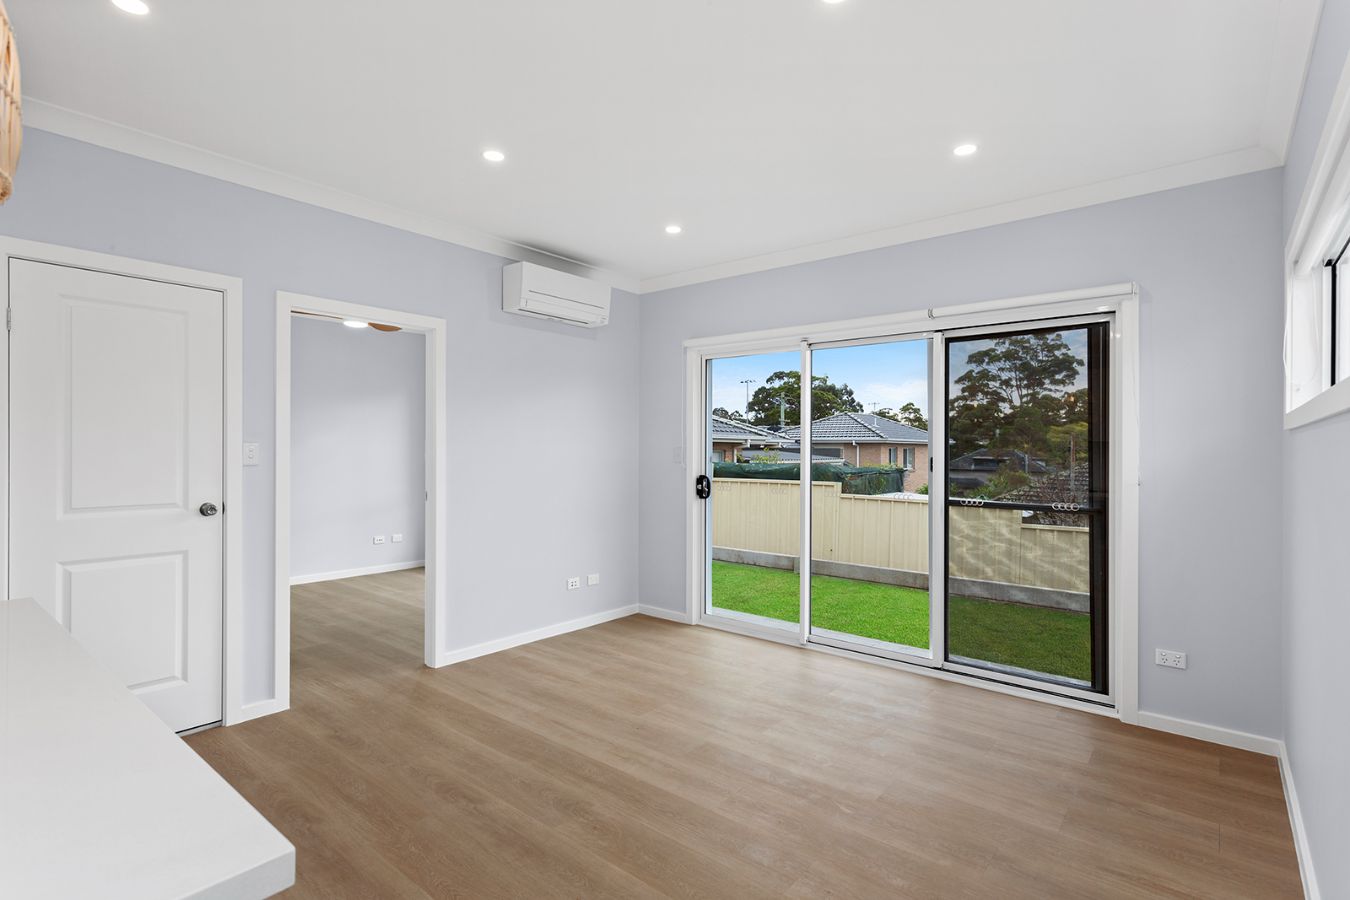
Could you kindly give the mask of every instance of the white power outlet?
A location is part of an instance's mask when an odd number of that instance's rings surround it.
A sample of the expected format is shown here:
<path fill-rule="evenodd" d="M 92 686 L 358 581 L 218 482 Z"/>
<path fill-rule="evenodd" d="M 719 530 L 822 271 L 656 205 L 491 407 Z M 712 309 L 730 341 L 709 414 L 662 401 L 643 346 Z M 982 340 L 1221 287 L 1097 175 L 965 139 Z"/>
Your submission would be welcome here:
<path fill-rule="evenodd" d="M 248 466 L 256 466 L 260 464 L 260 445 L 255 442 L 246 442 L 243 446 L 243 465 Z"/>
<path fill-rule="evenodd" d="M 371 542 L 375 545 L 381 545 L 385 544 L 386 540 L 384 535 L 374 535 Z"/>
<path fill-rule="evenodd" d="M 395 533 L 391 535 L 391 541 L 394 543 L 402 543 L 404 540 L 404 535 L 400 533 Z"/>
<path fill-rule="evenodd" d="M 581 585 L 579 576 L 575 576 L 567 578 L 567 588 L 569 591 L 579 589 Z"/>
<path fill-rule="evenodd" d="M 588 586 L 594 586 L 600 584 L 600 575 L 597 573 L 592 573 L 587 576 L 587 582 Z"/>
<path fill-rule="evenodd" d="M 1182 669 L 1187 669 L 1187 656 L 1186 652 L 1157 649 L 1155 652 L 1155 663 L 1160 666 Z"/>

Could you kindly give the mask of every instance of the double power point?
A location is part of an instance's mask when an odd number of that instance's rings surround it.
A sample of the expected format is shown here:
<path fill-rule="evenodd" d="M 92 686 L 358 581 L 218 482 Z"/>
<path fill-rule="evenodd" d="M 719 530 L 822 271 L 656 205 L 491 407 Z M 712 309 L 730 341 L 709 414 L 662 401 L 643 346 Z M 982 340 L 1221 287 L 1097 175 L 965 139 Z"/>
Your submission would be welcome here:
<path fill-rule="evenodd" d="M 572 576 L 567 579 L 567 590 L 575 590 L 581 588 L 581 580 L 580 576 Z M 600 582 L 600 575 L 597 573 L 592 573 L 587 576 L 586 582 L 588 586 L 597 586 Z"/>
<path fill-rule="evenodd" d="M 1187 656 L 1186 652 L 1160 649 L 1155 650 L 1155 665 L 1180 669 L 1187 669 Z"/>

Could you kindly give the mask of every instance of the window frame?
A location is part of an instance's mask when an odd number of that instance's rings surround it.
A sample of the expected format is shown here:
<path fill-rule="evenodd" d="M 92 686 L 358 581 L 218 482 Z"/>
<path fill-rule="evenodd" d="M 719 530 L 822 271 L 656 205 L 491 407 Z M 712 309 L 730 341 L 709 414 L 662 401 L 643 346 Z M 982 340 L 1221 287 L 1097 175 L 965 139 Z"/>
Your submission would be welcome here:
<path fill-rule="evenodd" d="M 1338 85 L 1285 246 L 1285 377 L 1284 426 L 1286 430 L 1301 427 L 1350 411 L 1350 310 L 1350 280 L 1329 263 L 1345 260 L 1344 251 L 1350 238 L 1350 67 L 1346 68 Z"/>

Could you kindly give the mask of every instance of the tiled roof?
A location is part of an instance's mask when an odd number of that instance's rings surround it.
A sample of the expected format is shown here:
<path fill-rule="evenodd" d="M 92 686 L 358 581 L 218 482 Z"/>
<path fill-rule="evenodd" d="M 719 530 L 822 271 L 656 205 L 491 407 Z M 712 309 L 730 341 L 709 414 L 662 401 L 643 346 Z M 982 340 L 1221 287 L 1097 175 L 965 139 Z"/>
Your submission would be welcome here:
<path fill-rule="evenodd" d="M 1041 478 L 997 498 L 1002 501 L 1045 504 L 1060 503 L 1075 503 L 1085 507 L 1088 503 L 1090 494 L 1090 467 L 1088 463 L 1080 463 Z M 1080 514 L 1052 512 L 1039 512 L 1034 515 L 1035 524 L 1082 526 L 1086 524 L 1086 518 Z"/>
<path fill-rule="evenodd" d="M 812 442 L 817 443 L 847 442 L 872 443 L 905 443 L 922 444 L 928 442 L 928 432 L 887 418 L 870 414 L 845 412 L 814 421 L 812 425 Z M 800 426 L 793 426 L 784 430 L 783 435 L 795 439 L 800 438 Z"/>
<path fill-rule="evenodd" d="M 986 448 L 980 448 L 953 460 L 948 465 L 949 471 L 996 471 L 1006 463 L 1012 462 L 1015 467 L 1030 474 L 1045 474 L 1054 471 L 1043 460 L 1035 457 L 1028 458 L 1025 453 L 1015 450 L 990 451 Z"/>
<path fill-rule="evenodd" d="M 761 427 L 712 415 L 710 434 L 713 441 L 725 442 L 729 441 L 782 444 L 786 442 L 785 436 Z"/>

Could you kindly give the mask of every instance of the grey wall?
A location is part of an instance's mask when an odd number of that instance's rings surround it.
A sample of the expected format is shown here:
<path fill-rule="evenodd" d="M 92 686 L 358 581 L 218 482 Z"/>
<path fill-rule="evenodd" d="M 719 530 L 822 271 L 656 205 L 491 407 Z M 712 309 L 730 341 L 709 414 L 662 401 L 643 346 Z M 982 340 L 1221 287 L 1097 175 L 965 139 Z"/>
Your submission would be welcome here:
<path fill-rule="evenodd" d="M 1140 705 L 1143 710 L 1269 736 L 1280 735 L 1280 484 L 1281 312 L 1280 221 L 1281 173 L 1269 171 L 971 232 L 662 292 L 642 297 L 641 576 L 642 602 L 674 610 L 686 606 L 685 501 L 690 477 L 675 455 L 683 440 L 683 339 L 1129 281 L 1141 285 L 1141 390 Z M 1160 669 L 1152 663 L 1156 646 L 1189 651 L 1189 670 Z"/>
<path fill-rule="evenodd" d="M 631 604 L 637 595 L 637 443 L 638 305 L 634 297 L 616 291 L 611 325 L 595 332 L 507 315 L 499 310 L 502 259 L 31 129 L 27 130 L 15 195 L 0 211 L 0 234 L 239 276 L 244 279 L 244 438 L 263 444 L 263 464 L 244 470 L 245 701 L 273 697 L 273 496 L 275 291 L 284 290 L 447 318 L 448 322 L 449 528 L 445 536 L 450 604 L 444 644 L 455 649 Z M 600 571 L 602 584 L 567 593 L 566 576 Z M 605 478 L 579 478 L 601 463 Z"/>
<path fill-rule="evenodd" d="M 308 576 L 424 560 L 425 501 L 425 338 L 419 333 L 351 329 L 334 320 L 293 317 L 291 341 L 291 577 Z M 387 538 L 384 545 L 374 545 L 372 538 L 378 534 Z M 402 543 L 392 543 L 394 533 L 402 534 Z"/>
<path fill-rule="evenodd" d="M 1326 464 L 1350 458 L 1350 415 L 1343 415 L 1284 434 L 1284 728 L 1287 751 L 1322 897 L 1350 897 L 1350 856 L 1345 853 L 1350 834 L 1350 705 L 1345 698 L 1344 671 L 1345 636 L 1350 633 L 1350 556 L 1347 552 L 1347 512 L 1350 508 L 1350 481 Z M 1332 98 L 1350 50 L 1350 0 L 1326 0 L 1285 173 L 1285 235 L 1299 205 Z"/>

